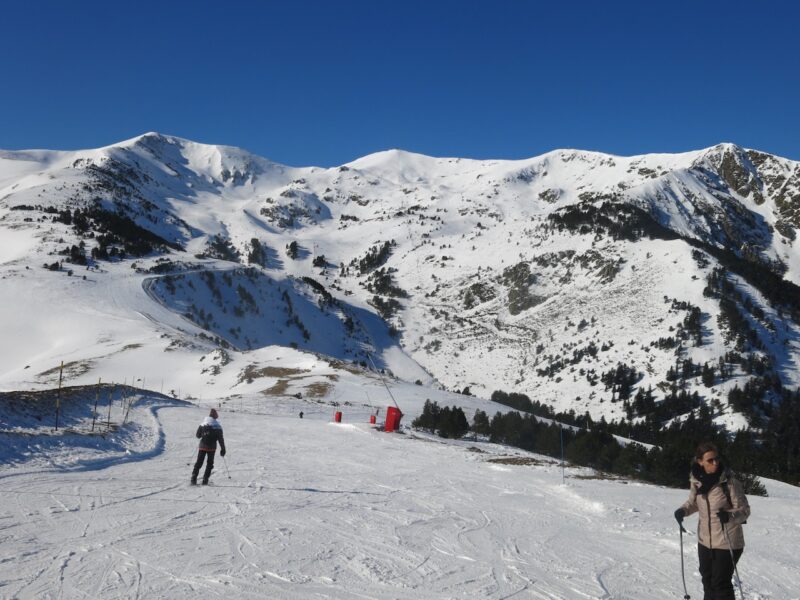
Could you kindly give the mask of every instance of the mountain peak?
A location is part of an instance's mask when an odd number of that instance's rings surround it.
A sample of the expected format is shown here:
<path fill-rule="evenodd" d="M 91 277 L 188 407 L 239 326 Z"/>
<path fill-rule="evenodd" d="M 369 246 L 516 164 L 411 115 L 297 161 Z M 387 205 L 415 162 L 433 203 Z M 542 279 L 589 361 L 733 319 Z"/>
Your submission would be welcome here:
<path fill-rule="evenodd" d="M 121 148 L 145 145 L 159 142 L 166 143 L 189 142 L 189 140 L 187 140 L 173 136 L 167 135 L 154 131 L 150 131 L 131 138 L 110 144 L 105 148 Z"/>
<path fill-rule="evenodd" d="M 209 177 L 224 184 L 239 185 L 248 181 L 252 183 L 260 176 L 266 173 L 282 173 L 286 171 L 286 167 L 238 147 L 197 142 L 183 138 L 151 131 L 102 149 L 125 161 L 125 154 L 130 152 L 165 165 L 174 171 L 179 170 L 178 166 L 183 165 L 194 173 Z"/>
<path fill-rule="evenodd" d="M 376 152 L 363 156 L 343 165 L 345 166 L 357 169 L 366 169 L 377 168 L 393 165 L 409 165 L 414 164 L 420 166 L 424 164 L 430 165 L 441 159 L 426 155 L 395 148 Z"/>
<path fill-rule="evenodd" d="M 745 154 L 745 149 L 735 143 L 729 142 L 721 142 L 700 152 L 703 156 L 716 157 L 720 157 L 729 154 L 740 156 Z"/>

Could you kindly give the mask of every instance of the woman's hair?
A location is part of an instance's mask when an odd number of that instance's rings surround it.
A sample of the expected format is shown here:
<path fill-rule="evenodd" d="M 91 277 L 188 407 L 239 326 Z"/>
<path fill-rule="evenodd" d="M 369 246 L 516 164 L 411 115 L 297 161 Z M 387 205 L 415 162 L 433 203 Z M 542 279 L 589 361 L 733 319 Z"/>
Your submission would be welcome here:
<path fill-rule="evenodd" d="M 704 454 L 712 451 L 719 454 L 717 447 L 713 442 L 708 442 L 703 442 L 698 445 L 695 454 L 695 458 L 699 460 L 703 458 Z"/>

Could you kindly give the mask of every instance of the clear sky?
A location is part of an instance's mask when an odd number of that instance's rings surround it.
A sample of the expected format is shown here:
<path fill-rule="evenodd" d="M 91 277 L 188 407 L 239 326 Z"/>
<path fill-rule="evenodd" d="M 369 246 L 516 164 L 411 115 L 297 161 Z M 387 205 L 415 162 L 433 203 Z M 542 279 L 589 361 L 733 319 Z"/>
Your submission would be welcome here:
<path fill-rule="evenodd" d="M 107 145 L 152 130 L 198 141 L 239 146 L 283 164 L 334 166 L 375 151 L 398 148 L 431 155 L 482 158 L 525 158 L 557 148 L 579 148 L 622 154 L 686 151 L 727 141 L 800 160 L 800 2 L 741 2 L 737 0 L 544 2 L 518 0 L 468 1 L 204 1 L 136 0 L 131 2 L 41 0 L 4 3 L 0 18 L 0 148 L 86 148 Z"/>

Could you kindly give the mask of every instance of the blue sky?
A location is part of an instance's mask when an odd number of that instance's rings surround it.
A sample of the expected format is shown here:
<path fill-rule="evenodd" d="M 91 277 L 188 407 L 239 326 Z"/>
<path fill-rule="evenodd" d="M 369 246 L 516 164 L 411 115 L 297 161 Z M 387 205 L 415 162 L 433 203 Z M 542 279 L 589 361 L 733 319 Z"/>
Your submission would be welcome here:
<path fill-rule="evenodd" d="M 58 1 L 5 3 L 0 39 L 0 148 L 87 148 L 110 144 L 152 130 L 205 142 L 239 146 L 284 164 L 332 166 L 381 149 L 398 148 L 432 155 L 483 158 L 525 158 L 557 148 L 581 148 L 621 154 L 691 150 L 727 141 L 800 160 L 800 50 L 796 30 L 800 15 L 797 3 L 720 1 L 539 3 L 531 1 L 325 2 L 96 2 L 88 0 L 77 3 Z"/>

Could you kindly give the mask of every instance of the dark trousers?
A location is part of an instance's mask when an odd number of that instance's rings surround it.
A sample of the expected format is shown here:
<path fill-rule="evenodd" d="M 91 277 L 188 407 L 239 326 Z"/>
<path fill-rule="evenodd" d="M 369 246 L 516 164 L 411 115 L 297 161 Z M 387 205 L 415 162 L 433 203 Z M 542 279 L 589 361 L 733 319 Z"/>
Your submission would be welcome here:
<path fill-rule="evenodd" d="M 704 600 L 735 600 L 735 594 L 732 580 L 735 564 L 734 559 L 737 563 L 744 549 L 733 550 L 733 561 L 731 555 L 731 551 L 727 549 L 710 549 L 698 543 L 699 566 L 704 592 Z"/>
<path fill-rule="evenodd" d="M 204 460 L 207 456 L 206 466 L 203 478 L 203 482 L 207 484 L 214 465 L 215 451 L 209 451 L 199 450 L 197 459 L 192 472 L 191 482 L 196 482 L 200 470 Z"/>

